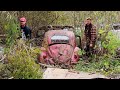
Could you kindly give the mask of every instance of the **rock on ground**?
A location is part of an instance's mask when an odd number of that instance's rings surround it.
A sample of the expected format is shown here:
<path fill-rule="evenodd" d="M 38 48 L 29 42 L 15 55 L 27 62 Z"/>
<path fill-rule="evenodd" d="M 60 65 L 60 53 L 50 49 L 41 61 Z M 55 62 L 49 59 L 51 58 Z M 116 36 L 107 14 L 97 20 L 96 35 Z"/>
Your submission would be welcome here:
<path fill-rule="evenodd" d="M 51 68 L 47 68 L 43 75 L 43 79 L 88 79 L 101 78 L 107 78 L 103 75 L 99 74 L 92 74 L 84 72 L 77 72 L 71 71 L 67 69 Z"/>

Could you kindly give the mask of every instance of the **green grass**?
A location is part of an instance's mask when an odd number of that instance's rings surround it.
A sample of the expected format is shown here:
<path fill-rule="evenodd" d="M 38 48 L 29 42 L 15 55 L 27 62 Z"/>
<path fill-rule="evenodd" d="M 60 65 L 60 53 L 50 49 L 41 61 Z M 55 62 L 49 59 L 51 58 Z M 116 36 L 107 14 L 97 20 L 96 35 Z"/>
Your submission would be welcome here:
<path fill-rule="evenodd" d="M 87 62 L 84 60 L 80 60 L 78 64 L 76 65 L 75 69 L 79 71 L 91 72 L 104 74 L 104 75 L 108 76 L 113 74 L 120 73 L 120 59 L 115 60 L 117 59 L 112 59 L 105 56 L 101 56 L 103 57 L 99 57 L 99 61 L 95 61 L 95 58 L 89 62 L 85 63 Z"/>

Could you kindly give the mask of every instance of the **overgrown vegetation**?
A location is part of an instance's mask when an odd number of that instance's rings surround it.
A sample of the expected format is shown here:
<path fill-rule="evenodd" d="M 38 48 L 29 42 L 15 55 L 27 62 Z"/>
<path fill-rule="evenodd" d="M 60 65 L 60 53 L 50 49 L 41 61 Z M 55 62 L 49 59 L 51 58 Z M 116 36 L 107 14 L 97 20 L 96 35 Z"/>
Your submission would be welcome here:
<path fill-rule="evenodd" d="M 21 39 L 17 39 L 19 36 L 21 34 L 19 29 L 18 26 L 19 23 L 17 21 L 16 17 L 15 17 L 12 15 L 10 15 L 7 20 L 8 20 L 4 26 L 5 31 L 6 35 L 6 40 L 4 41 L 6 41 L 4 49 L 4 53 L 6 56 L 5 60 L 4 61 L 5 64 L 1 63 L 0 64 L 0 78 L 2 79 L 6 78 L 10 78 L 13 77 L 13 79 L 41 79 L 42 77 L 42 72 L 40 68 L 40 65 L 36 64 L 35 62 L 37 59 L 37 55 L 40 54 L 40 49 L 36 47 L 30 47 L 30 42 L 28 41 L 24 41 Z"/>
<path fill-rule="evenodd" d="M 40 53 L 40 49 L 38 48 L 32 48 L 28 47 L 24 41 L 22 40 L 18 40 L 17 44 L 14 45 L 9 51 L 9 53 L 7 53 L 7 64 L 5 64 L 5 65 L 1 67 L 0 72 L 1 75 L 0 76 L 4 76 L 1 78 L 5 78 L 6 75 L 7 79 L 9 77 L 13 77 L 15 79 L 41 79 L 42 77 L 42 72 L 40 68 L 40 65 L 36 64 L 35 61 L 37 59 L 37 55 Z"/>
<path fill-rule="evenodd" d="M 15 17 L 11 17 L 9 21 L 7 22 L 6 23 L 4 26 L 6 33 L 6 38 L 5 42 L 6 40 L 5 46 L 6 44 L 5 53 L 6 53 L 10 52 L 8 50 L 16 43 L 17 39 L 17 36 L 18 38 L 20 34 L 20 30 L 18 28 L 18 22 L 17 22 Z"/>
<path fill-rule="evenodd" d="M 78 65 L 76 66 L 76 70 L 83 71 L 92 72 L 93 73 L 97 73 L 95 72 L 103 74 L 107 76 L 114 74 L 120 73 L 120 59 L 107 58 L 109 57 L 107 56 L 101 56 L 103 57 L 99 57 L 99 61 L 93 61 L 96 59 L 94 59 L 91 61 L 87 63 L 85 62 L 87 61 L 80 60 Z"/>
<path fill-rule="evenodd" d="M 86 63 L 87 60 L 83 60 L 81 58 L 79 62 L 76 66 L 75 69 L 77 70 L 91 72 L 98 72 L 108 76 L 114 74 L 120 73 L 120 58 L 115 58 L 116 54 L 117 47 L 118 49 L 120 46 L 120 39 L 116 38 L 116 37 L 110 30 L 107 35 L 104 38 L 104 40 L 101 39 L 101 45 L 102 43 L 101 47 L 102 45 L 101 55 L 98 55 L 97 53 L 88 59 L 90 60 L 90 61 Z M 82 52 L 84 51 L 80 51 L 79 54 L 81 55 L 83 54 Z M 102 36 L 104 36 L 103 34 Z"/>

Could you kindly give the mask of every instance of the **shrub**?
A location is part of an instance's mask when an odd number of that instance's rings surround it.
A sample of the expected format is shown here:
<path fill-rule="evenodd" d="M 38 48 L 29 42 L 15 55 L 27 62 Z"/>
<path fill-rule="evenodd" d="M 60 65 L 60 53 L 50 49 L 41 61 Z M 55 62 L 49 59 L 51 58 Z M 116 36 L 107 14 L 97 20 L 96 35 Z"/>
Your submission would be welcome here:
<path fill-rule="evenodd" d="M 75 69 L 79 71 L 96 72 L 95 73 L 97 72 L 105 75 L 106 75 L 106 76 L 117 73 L 120 73 L 120 61 L 118 60 L 113 60 L 104 56 L 105 57 L 102 56 L 100 61 L 97 62 L 93 61 L 87 63 L 84 61 L 80 60 L 78 64 L 76 65 Z"/>
<path fill-rule="evenodd" d="M 11 52 L 7 54 L 7 56 L 8 64 L 7 64 L 2 67 L 1 68 L 0 72 L 3 76 L 6 72 L 8 78 L 9 77 L 14 77 L 14 79 L 38 79 L 42 78 L 42 70 L 40 69 L 40 65 L 36 64 L 35 61 L 37 58 L 37 54 L 40 53 L 40 49 L 38 48 L 30 48 L 27 46 L 26 45 L 24 41 L 20 40 L 19 40 L 16 45 L 14 45 L 10 51 Z"/>
<path fill-rule="evenodd" d="M 103 48 L 107 49 L 109 54 L 114 55 L 115 55 L 115 52 L 118 47 L 120 47 L 120 39 L 119 39 L 111 32 L 109 32 L 107 36 L 105 42 L 104 40 L 102 44 Z"/>

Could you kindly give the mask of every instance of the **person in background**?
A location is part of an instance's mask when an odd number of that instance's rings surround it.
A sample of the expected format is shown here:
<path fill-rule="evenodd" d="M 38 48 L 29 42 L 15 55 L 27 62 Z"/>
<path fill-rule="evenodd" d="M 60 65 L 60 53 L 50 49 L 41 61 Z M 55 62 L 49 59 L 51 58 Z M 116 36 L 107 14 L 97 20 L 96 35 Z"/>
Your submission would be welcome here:
<path fill-rule="evenodd" d="M 24 17 L 20 18 L 20 27 L 22 34 L 22 38 L 29 39 L 27 40 L 31 39 L 31 30 L 26 24 L 26 19 L 27 18 Z"/>
<path fill-rule="evenodd" d="M 87 18 L 85 22 L 85 29 L 84 34 L 86 42 L 86 47 L 85 45 L 86 49 L 85 47 L 86 56 L 88 56 L 89 57 L 93 52 L 95 45 L 97 37 L 96 30 L 96 25 L 95 27 L 92 23 L 92 19 L 91 18 Z"/>

